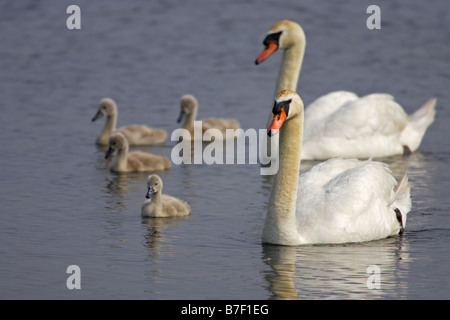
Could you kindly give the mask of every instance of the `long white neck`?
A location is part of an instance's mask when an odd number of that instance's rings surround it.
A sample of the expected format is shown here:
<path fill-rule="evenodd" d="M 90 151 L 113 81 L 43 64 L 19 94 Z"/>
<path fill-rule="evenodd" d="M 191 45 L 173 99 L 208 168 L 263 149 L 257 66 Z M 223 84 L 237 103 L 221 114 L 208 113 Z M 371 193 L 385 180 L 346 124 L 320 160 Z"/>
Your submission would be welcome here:
<path fill-rule="evenodd" d="M 107 145 L 108 145 L 109 138 L 112 133 L 116 128 L 117 116 L 117 114 L 112 114 L 107 116 L 106 121 L 104 127 L 97 140 L 98 144 Z"/>
<path fill-rule="evenodd" d="M 298 41 L 291 47 L 285 50 L 284 49 L 282 61 L 279 73 L 275 90 L 275 95 L 282 90 L 288 89 L 293 91 L 297 91 L 297 86 L 303 60 L 305 49 L 305 40 L 303 36 L 302 41 Z"/>
<path fill-rule="evenodd" d="M 274 179 L 272 190 L 269 202 L 269 206 L 262 235 L 262 241 L 266 243 L 285 245 L 298 245 L 301 241 L 297 230 L 296 215 L 296 202 L 300 169 L 301 151 L 303 131 L 303 107 L 302 112 L 296 117 L 285 122 L 280 130 L 279 151 L 279 170 Z"/>
<path fill-rule="evenodd" d="M 284 50 L 281 64 L 275 89 L 274 97 L 281 91 L 288 89 L 296 92 L 297 90 L 298 81 L 304 56 L 306 43 L 306 39 L 304 34 L 302 30 L 297 36 L 297 40 L 294 45 Z M 269 124 L 272 118 L 272 113 L 270 113 L 268 119 L 267 124 Z M 276 136 L 275 138 L 268 139 L 268 141 L 276 140 Z"/>

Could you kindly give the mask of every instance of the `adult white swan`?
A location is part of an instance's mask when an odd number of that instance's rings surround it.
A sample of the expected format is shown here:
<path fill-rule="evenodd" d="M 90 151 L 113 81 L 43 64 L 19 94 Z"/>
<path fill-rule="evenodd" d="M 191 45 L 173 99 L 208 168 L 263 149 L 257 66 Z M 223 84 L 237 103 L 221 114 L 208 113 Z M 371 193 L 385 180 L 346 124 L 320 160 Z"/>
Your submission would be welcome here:
<path fill-rule="evenodd" d="M 304 118 L 303 102 L 295 92 L 285 89 L 277 95 L 273 109 L 273 119 L 268 129 L 268 135 L 275 135 L 279 130 L 279 172 L 275 175 L 262 235 L 262 242 L 281 245 L 295 245 L 319 243 L 336 243 L 359 242 L 385 238 L 402 232 L 406 224 L 407 214 L 411 208 L 410 189 L 406 173 L 398 184 L 391 174 L 387 165 L 379 162 L 337 158 L 328 160 L 317 165 L 299 178 Z"/>
<path fill-rule="evenodd" d="M 346 91 L 337 91 L 320 97 L 308 106 L 305 110 L 304 144 L 301 159 L 322 160 L 335 157 L 356 158 L 383 157 L 413 152 L 417 150 L 428 127 L 434 121 L 436 98 L 430 99 L 419 109 L 409 116 L 390 94 L 371 94 L 360 98 L 354 93 Z M 296 91 L 300 71 L 305 50 L 306 41 L 304 32 L 300 25 L 294 22 L 285 20 L 277 23 L 271 27 L 263 43 L 266 47 L 256 61 L 256 65 L 262 62 L 278 49 L 284 49 L 283 57 L 276 86 L 275 94 L 284 89 Z"/>

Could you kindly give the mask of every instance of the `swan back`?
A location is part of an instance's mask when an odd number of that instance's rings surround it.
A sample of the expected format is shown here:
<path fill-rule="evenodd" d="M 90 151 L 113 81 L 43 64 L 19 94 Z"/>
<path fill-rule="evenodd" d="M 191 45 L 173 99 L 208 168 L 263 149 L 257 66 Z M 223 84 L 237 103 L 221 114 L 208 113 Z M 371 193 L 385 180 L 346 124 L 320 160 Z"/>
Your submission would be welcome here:
<path fill-rule="evenodd" d="M 171 168 L 171 162 L 167 158 L 140 151 L 128 152 L 129 148 L 129 145 L 126 138 L 119 132 L 114 132 L 109 139 L 109 148 L 105 156 L 107 158 L 116 151 L 117 153 L 111 166 L 111 170 L 117 172 L 142 172 L 163 171 Z"/>
<path fill-rule="evenodd" d="M 163 144 L 166 140 L 168 135 L 166 130 L 162 129 L 155 128 L 151 128 L 144 125 L 131 125 L 124 127 L 119 128 L 115 131 L 122 133 L 127 139 L 131 145 L 156 145 Z"/>
<path fill-rule="evenodd" d="M 299 186 L 296 204 L 296 211 L 297 227 L 304 243 L 335 243 L 358 242 L 379 239 L 398 234 L 406 224 L 406 217 L 411 207 L 409 192 L 410 188 L 406 177 L 404 181 L 399 184 L 391 174 L 387 165 L 379 162 L 337 158 L 328 160 L 314 167 L 299 178 Z M 402 223 L 398 221 L 396 209 L 402 214 Z"/>
<path fill-rule="evenodd" d="M 380 157 L 404 153 L 404 146 L 400 140 L 401 133 L 407 126 L 409 122 L 409 117 L 391 95 L 385 94 L 371 94 L 353 100 L 349 100 L 337 108 L 329 103 L 330 109 L 335 108 L 334 112 L 316 112 L 326 110 L 326 106 L 319 109 L 317 104 L 312 106 L 316 108 L 306 113 L 307 117 L 305 121 L 305 142 L 303 153 L 304 159 L 326 159 L 334 157 L 355 158 L 361 158 Z M 330 100 L 325 98 L 325 102 Z"/>

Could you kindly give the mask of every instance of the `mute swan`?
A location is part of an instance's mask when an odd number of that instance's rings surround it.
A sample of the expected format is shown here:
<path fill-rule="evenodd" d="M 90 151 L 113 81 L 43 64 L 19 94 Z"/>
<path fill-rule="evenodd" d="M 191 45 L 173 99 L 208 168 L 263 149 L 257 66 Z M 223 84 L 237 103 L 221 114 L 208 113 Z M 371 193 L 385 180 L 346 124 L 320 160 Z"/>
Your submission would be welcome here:
<path fill-rule="evenodd" d="M 268 129 L 269 137 L 279 132 L 279 170 L 274 179 L 262 236 L 263 243 L 284 245 L 299 245 L 304 244 L 360 242 L 384 238 L 403 232 L 406 222 L 407 214 L 411 208 L 410 189 L 406 173 L 398 184 L 386 164 L 367 160 L 333 158 L 317 165 L 299 177 L 303 130 L 303 102 L 295 92 L 286 89 L 277 95 L 273 109 L 273 120 Z"/>
<path fill-rule="evenodd" d="M 400 105 L 388 94 L 372 94 L 359 98 L 356 94 L 346 91 L 337 91 L 318 98 L 306 108 L 305 113 L 304 142 L 302 159 L 309 160 L 322 160 L 335 157 L 358 158 L 383 157 L 413 152 L 417 150 L 428 127 L 434 120 L 436 99 L 432 98 L 411 115 L 407 115 Z M 296 91 L 300 71 L 305 50 L 306 41 L 304 32 L 300 25 L 294 22 L 285 20 L 277 23 L 271 27 L 263 43 L 266 47 L 254 63 L 258 64 L 262 62 L 278 49 L 284 50 L 283 57 L 276 86 L 276 93 L 284 89 Z M 276 137 L 270 141 L 277 143 Z"/>
<path fill-rule="evenodd" d="M 168 134 L 164 129 L 156 129 L 148 127 L 144 125 L 134 125 L 126 126 L 116 129 L 116 125 L 118 113 L 117 106 L 114 100 L 110 98 L 105 98 L 101 100 L 98 111 L 92 119 L 93 122 L 106 115 L 106 122 L 102 131 L 96 141 L 97 145 L 108 145 L 110 135 L 115 131 L 122 133 L 127 139 L 130 145 L 155 145 L 162 144 L 166 141 Z"/>
<path fill-rule="evenodd" d="M 177 122 L 180 123 L 185 116 L 186 118 L 182 127 L 182 128 L 188 130 L 192 137 L 194 132 L 194 122 L 196 118 L 198 110 L 198 102 L 196 98 L 192 95 L 187 94 L 181 97 L 181 111 Z M 235 119 L 211 118 L 201 119 L 202 123 L 202 135 L 209 129 L 216 129 L 220 130 L 224 139 L 226 138 L 226 129 L 240 129 L 240 123 Z"/>
<path fill-rule="evenodd" d="M 171 168 L 171 163 L 167 158 L 140 151 L 129 152 L 129 145 L 124 135 L 119 132 L 114 132 L 109 139 L 109 148 L 104 158 L 108 158 L 116 149 L 117 153 L 115 157 L 110 169 L 115 172 L 149 172 L 166 170 Z"/>
<path fill-rule="evenodd" d="M 174 197 L 166 195 L 162 195 L 163 184 L 161 179 L 158 175 L 150 175 L 147 179 L 147 186 L 148 190 L 146 196 L 146 198 L 151 200 L 145 201 L 141 209 L 141 213 L 143 217 L 176 217 L 187 216 L 191 214 L 191 209 L 189 205 L 184 201 Z"/>

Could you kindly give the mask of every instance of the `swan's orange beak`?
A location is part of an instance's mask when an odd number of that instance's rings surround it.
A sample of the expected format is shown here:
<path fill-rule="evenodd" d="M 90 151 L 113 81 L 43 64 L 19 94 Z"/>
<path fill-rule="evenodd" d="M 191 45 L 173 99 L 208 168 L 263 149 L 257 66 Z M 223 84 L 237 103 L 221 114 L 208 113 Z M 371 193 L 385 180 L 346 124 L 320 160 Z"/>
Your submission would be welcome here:
<path fill-rule="evenodd" d="M 273 120 L 268 129 L 267 128 L 267 132 L 269 136 L 273 136 L 277 134 L 279 130 L 282 126 L 287 117 L 287 115 L 284 109 L 282 107 L 281 109 L 281 113 L 279 114 L 274 115 Z"/>
<path fill-rule="evenodd" d="M 255 64 L 257 65 L 266 59 L 278 49 L 278 47 L 276 43 L 270 40 L 269 40 L 267 45 L 257 59 L 256 58 Z"/>

